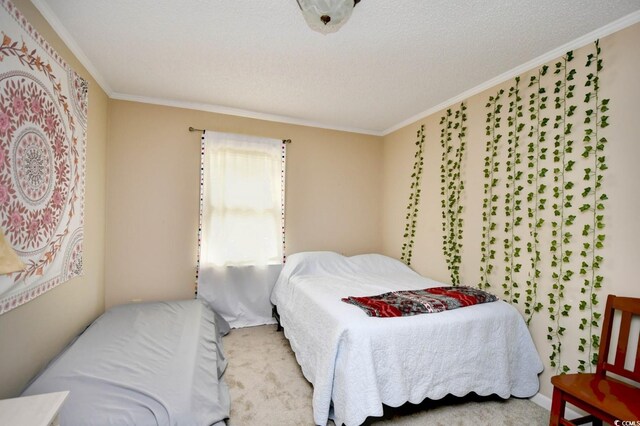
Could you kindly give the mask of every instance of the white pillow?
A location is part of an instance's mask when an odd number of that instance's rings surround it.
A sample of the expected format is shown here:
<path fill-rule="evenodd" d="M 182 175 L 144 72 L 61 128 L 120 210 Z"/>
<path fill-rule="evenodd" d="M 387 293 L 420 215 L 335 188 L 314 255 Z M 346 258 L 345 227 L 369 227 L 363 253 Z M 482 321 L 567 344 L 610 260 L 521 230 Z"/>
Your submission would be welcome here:
<path fill-rule="evenodd" d="M 346 257 L 338 253 L 329 251 L 316 251 L 312 252 L 302 252 L 293 254 L 287 257 L 285 265 L 282 272 L 290 277 L 294 275 L 316 275 L 326 273 L 331 273 L 343 269 L 348 265 Z"/>
<path fill-rule="evenodd" d="M 282 273 L 288 277 L 296 275 L 334 275 L 367 274 L 387 276 L 391 276 L 407 274 L 412 276 L 418 275 L 403 263 L 390 257 L 375 253 L 358 255 L 347 257 L 335 252 L 327 251 L 318 251 L 314 252 L 302 252 L 293 254 L 287 257 L 286 263 Z"/>

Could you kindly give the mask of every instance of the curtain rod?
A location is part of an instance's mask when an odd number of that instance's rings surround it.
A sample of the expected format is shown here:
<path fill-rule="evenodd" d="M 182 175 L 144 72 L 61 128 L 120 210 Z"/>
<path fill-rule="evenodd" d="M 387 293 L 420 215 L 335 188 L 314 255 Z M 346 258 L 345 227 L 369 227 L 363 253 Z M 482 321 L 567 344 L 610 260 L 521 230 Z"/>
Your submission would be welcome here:
<path fill-rule="evenodd" d="M 202 129 L 198 129 L 191 126 L 187 129 L 191 132 L 196 132 L 194 131 L 200 132 L 204 132 L 204 130 Z M 291 139 L 283 139 L 282 142 L 288 144 L 289 144 L 292 142 Z"/>

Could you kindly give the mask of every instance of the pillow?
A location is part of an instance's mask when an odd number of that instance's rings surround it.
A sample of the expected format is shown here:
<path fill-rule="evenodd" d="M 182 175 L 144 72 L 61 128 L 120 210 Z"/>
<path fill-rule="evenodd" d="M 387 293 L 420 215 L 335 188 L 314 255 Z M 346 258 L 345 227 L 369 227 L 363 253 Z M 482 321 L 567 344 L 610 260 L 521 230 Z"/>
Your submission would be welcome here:
<path fill-rule="evenodd" d="M 290 277 L 294 275 L 315 275 L 325 273 L 331 273 L 343 269 L 348 266 L 347 258 L 339 253 L 328 251 L 316 251 L 314 252 L 302 252 L 293 254 L 287 257 L 282 273 Z"/>
<path fill-rule="evenodd" d="M 413 276 L 418 275 L 403 263 L 390 257 L 379 254 L 364 254 L 347 257 L 335 252 L 327 251 L 317 251 L 315 252 L 302 252 L 293 254 L 288 257 L 284 268 L 281 275 L 289 278 L 295 275 L 343 275 L 360 274 L 387 275 L 396 276 L 400 274 L 407 274 Z"/>

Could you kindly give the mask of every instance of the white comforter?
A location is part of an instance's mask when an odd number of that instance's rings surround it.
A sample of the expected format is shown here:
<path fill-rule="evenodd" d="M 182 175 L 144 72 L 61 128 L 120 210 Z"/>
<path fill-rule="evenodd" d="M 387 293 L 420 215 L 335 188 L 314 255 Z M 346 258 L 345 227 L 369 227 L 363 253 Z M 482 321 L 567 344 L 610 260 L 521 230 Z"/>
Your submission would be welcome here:
<path fill-rule="evenodd" d="M 417 289 L 444 285 L 419 275 L 400 262 L 384 256 L 375 254 L 346 257 L 330 252 L 297 253 L 290 256 L 274 288 L 271 299 L 278 309 L 285 332 L 305 376 L 314 386 L 313 403 L 315 424 L 325 425 L 330 417 L 338 424 L 359 425 L 369 416 L 383 415 L 383 404 L 396 407 L 406 402 L 419 403 L 426 398 L 437 400 L 448 394 L 462 396 L 472 392 L 482 395 L 496 394 L 503 398 L 533 396 L 539 389 L 538 374 L 544 369 L 522 317 L 514 307 L 502 301 L 487 303 L 439 313 L 393 318 L 368 317 L 360 308 L 339 300 L 348 296 L 370 296 L 394 290 Z"/>

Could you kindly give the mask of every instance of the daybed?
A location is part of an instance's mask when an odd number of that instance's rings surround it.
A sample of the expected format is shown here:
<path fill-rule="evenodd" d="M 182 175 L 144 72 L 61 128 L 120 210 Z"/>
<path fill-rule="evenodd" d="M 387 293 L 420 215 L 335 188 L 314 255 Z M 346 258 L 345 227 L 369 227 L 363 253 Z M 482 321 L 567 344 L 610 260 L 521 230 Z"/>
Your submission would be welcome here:
<path fill-rule="evenodd" d="M 543 366 L 522 317 L 514 307 L 502 301 L 480 304 L 443 312 L 392 318 L 369 317 L 359 307 L 340 301 L 347 296 L 370 296 L 395 290 L 420 289 L 444 285 L 419 275 L 400 262 L 384 256 L 375 254 L 346 257 L 331 252 L 298 253 L 289 256 L 273 290 L 271 300 L 279 313 L 281 324 L 305 376 L 313 385 L 313 407 L 315 424 L 325 425 L 330 417 L 338 424 L 355 425 L 363 423 L 368 416 L 382 416 L 383 404 L 396 407 L 406 402 L 419 403 L 426 398 L 437 400 L 449 394 L 460 396 L 473 392 L 479 395 L 530 397 L 539 390 L 538 376 Z"/>
<path fill-rule="evenodd" d="M 187 426 L 221 424 L 229 415 L 229 396 L 227 387 L 221 378 L 226 366 L 220 339 L 224 320 L 216 319 L 215 313 L 198 300 L 121 305 L 110 309 L 95 321 L 30 384 L 22 395 L 29 395 L 67 390 L 71 392 L 60 413 L 60 423 L 65 426 L 114 425 L 176 425 Z"/>

